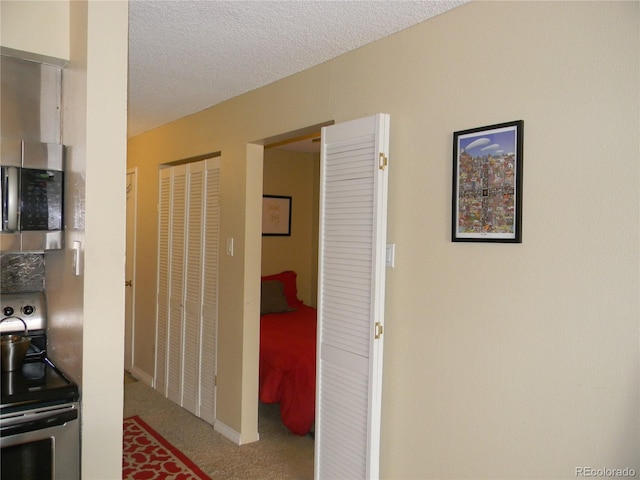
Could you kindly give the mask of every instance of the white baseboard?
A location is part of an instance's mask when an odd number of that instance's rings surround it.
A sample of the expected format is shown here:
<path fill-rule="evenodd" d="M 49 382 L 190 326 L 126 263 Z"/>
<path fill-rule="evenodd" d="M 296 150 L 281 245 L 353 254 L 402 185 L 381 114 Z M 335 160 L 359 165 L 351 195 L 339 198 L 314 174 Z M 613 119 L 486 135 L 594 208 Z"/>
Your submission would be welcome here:
<path fill-rule="evenodd" d="M 222 422 L 216 419 L 214 426 L 214 430 L 221 434 L 233 442 L 238 445 L 243 445 L 240 433 L 236 431 Z"/>
<path fill-rule="evenodd" d="M 221 434 L 236 444 L 241 445 L 243 444 L 241 434 L 219 420 L 215 420 L 213 427 L 215 431 Z M 141 381 L 154 388 L 154 378 L 134 365 L 131 370 L 131 375 L 140 381 Z"/>
<path fill-rule="evenodd" d="M 154 381 L 153 377 L 149 375 L 145 372 L 135 366 L 133 366 L 131 370 L 131 375 L 140 381 L 141 381 L 153 388 L 154 386 Z"/>

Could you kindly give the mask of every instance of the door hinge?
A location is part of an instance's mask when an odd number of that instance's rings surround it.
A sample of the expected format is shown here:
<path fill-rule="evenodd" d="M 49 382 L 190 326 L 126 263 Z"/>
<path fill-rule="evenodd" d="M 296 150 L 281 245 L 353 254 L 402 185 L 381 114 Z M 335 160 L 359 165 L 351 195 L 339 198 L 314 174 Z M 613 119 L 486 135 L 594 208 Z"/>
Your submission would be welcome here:
<path fill-rule="evenodd" d="M 214 386 L 217 386 L 217 375 L 215 375 L 213 376 Z"/>
<path fill-rule="evenodd" d="M 380 170 L 384 170 L 387 167 L 388 163 L 388 157 L 382 152 L 380 152 L 379 155 L 379 168 Z"/>
<path fill-rule="evenodd" d="M 380 339 L 383 333 L 383 326 L 380 322 L 376 322 L 375 324 L 374 333 L 374 338 L 376 339 Z"/>

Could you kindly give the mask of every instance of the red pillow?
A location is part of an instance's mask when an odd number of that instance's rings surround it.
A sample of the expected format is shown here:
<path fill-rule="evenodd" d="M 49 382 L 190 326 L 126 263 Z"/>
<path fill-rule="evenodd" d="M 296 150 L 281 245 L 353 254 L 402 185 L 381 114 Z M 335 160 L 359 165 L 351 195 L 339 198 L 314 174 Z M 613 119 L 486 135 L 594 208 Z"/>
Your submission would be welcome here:
<path fill-rule="evenodd" d="M 303 303 L 297 296 L 297 289 L 296 282 L 297 274 L 293 271 L 284 271 L 275 275 L 262 276 L 261 279 L 263 281 L 276 280 L 281 282 L 284 286 L 284 292 L 287 302 L 290 307 L 297 307 Z"/>

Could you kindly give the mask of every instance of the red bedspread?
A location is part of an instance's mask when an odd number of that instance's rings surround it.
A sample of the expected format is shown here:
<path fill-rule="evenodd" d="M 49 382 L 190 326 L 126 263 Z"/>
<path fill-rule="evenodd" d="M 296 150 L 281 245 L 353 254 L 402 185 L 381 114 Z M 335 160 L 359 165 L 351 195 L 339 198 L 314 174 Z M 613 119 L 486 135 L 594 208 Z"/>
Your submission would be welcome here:
<path fill-rule="evenodd" d="M 259 378 L 259 400 L 265 403 L 280 403 L 281 420 L 293 434 L 306 435 L 314 424 L 315 412 L 316 317 L 316 309 L 305 305 L 300 305 L 294 312 L 261 315 Z"/>

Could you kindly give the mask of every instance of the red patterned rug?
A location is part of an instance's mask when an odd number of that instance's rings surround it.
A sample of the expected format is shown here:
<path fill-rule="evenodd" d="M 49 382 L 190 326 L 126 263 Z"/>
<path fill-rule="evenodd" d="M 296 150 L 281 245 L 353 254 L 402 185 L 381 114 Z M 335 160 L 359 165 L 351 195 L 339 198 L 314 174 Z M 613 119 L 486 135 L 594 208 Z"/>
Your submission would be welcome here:
<path fill-rule="evenodd" d="M 182 480 L 193 479 L 212 480 L 204 473 L 188 458 L 148 425 L 138 415 L 124 419 L 123 462 L 123 480 L 134 479 L 138 480 L 147 479 L 157 480 L 161 479 Z"/>

